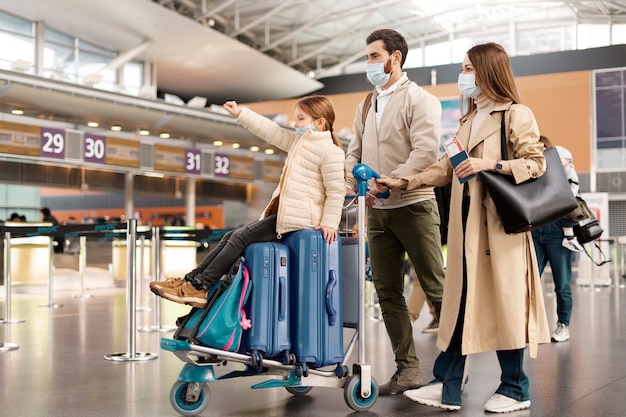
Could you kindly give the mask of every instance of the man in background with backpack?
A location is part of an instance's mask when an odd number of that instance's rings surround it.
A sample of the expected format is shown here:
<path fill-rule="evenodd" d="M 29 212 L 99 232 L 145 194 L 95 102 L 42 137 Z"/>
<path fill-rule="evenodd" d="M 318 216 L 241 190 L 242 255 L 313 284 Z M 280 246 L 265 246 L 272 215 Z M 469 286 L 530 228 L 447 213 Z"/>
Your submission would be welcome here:
<path fill-rule="evenodd" d="M 434 308 L 438 320 L 440 312 L 444 275 L 439 227 L 440 219 L 433 187 L 408 192 L 392 191 L 388 199 L 377 199 L 371 194 L 366 197 L 368 208 L 368 239 L 373 280 L 377 292 L 384 321 L 395 356 L 397 369 L 390 381 L 379 387 L 379 395 L 396 395 L 422 385 L 419 363 L 414 344 L 412 326 L 405 301 L 403 266 L 406 251 L 414 266 L 421 285 Z M 358 107 L 354 125 L 355 136 L 347 150 L 346 167 L 348 186 L 356 190 L 352 169 L 358 163 L 366 164 L 378 173 L 394 177 L 405 177 L 419 172 L 437 161 L 441 132 L 441 104 L 437 98 L 409 80 L 402 70 L 408 50 L 405 38 L 393 29 L 381 29 L 371 33 L 366 40 L 367 78 L 376 88 Z"/>

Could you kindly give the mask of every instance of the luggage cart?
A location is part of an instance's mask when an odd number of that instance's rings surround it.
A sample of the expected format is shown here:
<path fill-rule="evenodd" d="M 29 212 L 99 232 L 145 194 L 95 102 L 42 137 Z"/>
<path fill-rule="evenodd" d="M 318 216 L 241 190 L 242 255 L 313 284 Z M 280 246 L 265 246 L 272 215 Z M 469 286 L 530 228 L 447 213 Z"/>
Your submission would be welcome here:
<path fill-rule="evenodd" d="M 378 397 L 378 387 L 371 373 L 371 366 L 365 362 L 365 280 L 366 270 L 365 233 L 358 233 L 358 324 L 345 350 L 344 360 L 334 367 L 312 368 L 297 362 L 297 358 L 291 352 L 279 359 L 267 359 L 258 354 L 247 354 L 225 351 L 170 338 L 162 338 L 160 344 L 162 349 L 173 352 L 179 359 L 185 363 L 170 391 L 170 403 L 177 412 L 184 416 L 194 416 L 202 412 L 209 404 L 211 398 L 209 383 L 230 378 L 250 376 L 268 376 L 265 380 L 250 387 L 254 389 L 283 387 L 293 395 L 306 395 L 314 387 L 343 388 L 345 403 L 355 411 L 366 411 L 374 405 Z M 368 189 L 367 182 L 373 178 L 379 178 L 379 175 L 364 164 L 359 164 L 354 167 L 353 174 L 357 180 L 358 218 L 358 226 L 361 231 L 365 230 L 365 197 Z M 215 366 L 228 366 L 228 361 L 245 365 L 244 370 L 236 370 L 217 376 L 215 372 Z M 359 356 L 350 373 L 346 364 L 355 346 Z"/>

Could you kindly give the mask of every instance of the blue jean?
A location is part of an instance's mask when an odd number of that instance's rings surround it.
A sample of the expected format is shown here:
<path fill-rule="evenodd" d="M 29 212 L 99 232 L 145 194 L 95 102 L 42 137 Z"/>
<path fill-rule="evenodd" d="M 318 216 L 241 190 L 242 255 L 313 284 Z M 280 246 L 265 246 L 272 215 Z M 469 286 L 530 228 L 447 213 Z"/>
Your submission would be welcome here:
<path fill-rule="evenodd" d="M 559 322 L 569 326 L 573 305 L 573 301 L 571 285 L 572 263 L 575 253 L 562 246 L 564 236 L 561 222 L 556 222 L 532 231 L 533 238 L 538 264 L 540 274 L 542 274 L 548 262 L 550 263 L 555 287 L 558 323 Z"/>
<path fill-rule="evenodd" d="M 461 353 L 462 340 L 467 292 L 467 271 L 465 259 L 465 254 L 463 254 L 463 285 L 458 316 L 454 331 L 448 348 L 439 354 L 435 361 L 433 372 L 435 379 L 430 383 L 443 382 L 442 403 L 450 405 L 461 405 L 461 393 L 463 374 L 467 356 Z M 501 384 L 495 392 L 519 401 L 525 401 L 529 399 L 529 380 L 523 369 L 524 349 L 496 351 L 501 369 Z M 463 228 L 464 234 L 469 206 L 469 197 L 464 197 L 462 211 Z"/>
<path fill-rule="evenodd" d="M 262 219 L 258 220 L 246 225 L 241 226 L 226 233 L 215 248 L 203 259 L 197 267 L 186 275 L 185 279 L 191 282 L 197 288 L 207 290 L 225 274 L 229 271 L 234 262 L 241 256 L 247 246 L 253 243 L 262 242 L 277 241 L 276 227 L 277 215 L 273 214 Z"/>

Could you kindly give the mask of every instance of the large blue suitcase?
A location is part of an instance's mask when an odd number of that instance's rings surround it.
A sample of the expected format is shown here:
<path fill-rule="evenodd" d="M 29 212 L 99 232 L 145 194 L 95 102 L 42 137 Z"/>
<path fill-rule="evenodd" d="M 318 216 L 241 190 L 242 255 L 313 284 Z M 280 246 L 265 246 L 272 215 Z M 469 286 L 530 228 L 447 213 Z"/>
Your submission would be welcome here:
<path fill-rule="evenodd" d="M 245 264 L 249 272 L 252 285 L 252 291 L 245 306 L 246 314 L 251 321 L 252 327 L 244 332 L 240 352 L 259 354 L 266 358 L 288 354 L 291 348 L 289 309 L 289 278 L 288 248 L 283 244 L 268 242 L 263 243 L 254 243 L 246 247 L 244 254 Z"/>
<path fill-rule="evenodd" d="M 296 356 L 298 363 L 305 364 L 312 368 L 316 368 L 340 363 L 344 360 L 341 267 L 341 239 L 329 244 L 323 238 L 320 230 L 301 230 L 289 234 L 282 242 L 289 247 L 290 264 L 291 306 L 291 329 L 292 351 Z"/>

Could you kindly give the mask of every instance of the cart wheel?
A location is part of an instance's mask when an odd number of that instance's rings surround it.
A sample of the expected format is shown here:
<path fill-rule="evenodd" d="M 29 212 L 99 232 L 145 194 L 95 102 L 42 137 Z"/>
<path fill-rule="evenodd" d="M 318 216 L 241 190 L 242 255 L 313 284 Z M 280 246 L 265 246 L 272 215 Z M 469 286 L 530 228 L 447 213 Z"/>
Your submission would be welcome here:
<path fill-rule="evenodd" d="M 337 366 L 337 368 L 335 370 L 335 374 L 338 378 L 342 378 L 347 376 L 349 373 L 349 371 L 347 367 L 345 366 Z"/>
<path fill-rule="evenodd" d="M 290 393 L 297 396 L 301 395 L 305 395 L 309 393 L 312 389 L 312 387 L 308 386 L 288 386 L 284 388 Z"/>
<path fill-rule="evenodd" d="M 344 386 L 344 399 L 349 407 L 356 411 L 365 411 L 372 407 L 378 398 L 378 387 L 373 377 L 371 380 L 371 386 L 370 390 L 371 394 L 368 398 L 363 398 L 361 395 L 361 380 L 360 375 L 353 375 L 348 380 Z"/>
<path fill-rule="evenodd" d="M 210 399 L 210 391 L 207 383 L 199 383 L 178 381 L 172 385 L 170 392 L 170 402 L 175 411 L 184 416 L 187 417 L 195 416 L 203 411 L 208 406 Z"/>

